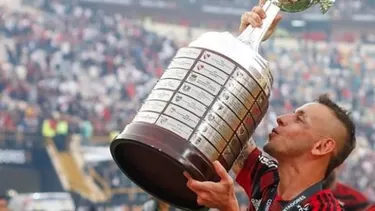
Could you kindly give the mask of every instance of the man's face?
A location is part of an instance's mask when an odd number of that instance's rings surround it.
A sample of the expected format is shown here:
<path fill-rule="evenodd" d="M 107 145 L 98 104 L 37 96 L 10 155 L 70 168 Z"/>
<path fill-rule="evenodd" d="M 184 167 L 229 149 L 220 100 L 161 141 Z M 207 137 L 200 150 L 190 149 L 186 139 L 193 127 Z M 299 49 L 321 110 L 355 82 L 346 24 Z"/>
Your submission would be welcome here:
<path fill-rule="evenodd" d="M 326 127 L 326 125 L 333 124 L 337 124 L 336 118 L 327 106 L 317 103 L 309 103 L 299 108 L 293 113 L 280 116 L 277 119 L 278 126 L 272 130 L 272 131 L 269 135 L 269 140 L 263 150 L 278 160 L 287 157 L 298 157 L 307 153 L 311 154 L 314 148 L 317 148 L 317 144 L 325 144 L 323 143 L 317 143 L 321 141 L 323 142 L 325 138 L 329 138 L 327 134 L 330 134 L 330 127 Z M 331 150 L 326 153 L 330 153 L 333 149 Z M 314 151 L 314 153 L 320 153 L 315 151 Z"/>

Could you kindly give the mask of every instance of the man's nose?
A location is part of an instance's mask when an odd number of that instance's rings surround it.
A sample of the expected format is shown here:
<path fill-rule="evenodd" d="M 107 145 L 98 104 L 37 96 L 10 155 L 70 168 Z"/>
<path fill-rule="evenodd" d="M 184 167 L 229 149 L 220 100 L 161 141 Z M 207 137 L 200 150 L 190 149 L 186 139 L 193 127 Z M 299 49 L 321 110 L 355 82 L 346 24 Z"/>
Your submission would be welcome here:
<path fill-rule="evenodd" d="M 276 120 L 277 120 L 277 124 L 280 126 L 285 126 L 287 123 L 289 118 L 290 120 L 291 116 L 292 115 L 280 115 L 282 116 L 278 116 Z"/>

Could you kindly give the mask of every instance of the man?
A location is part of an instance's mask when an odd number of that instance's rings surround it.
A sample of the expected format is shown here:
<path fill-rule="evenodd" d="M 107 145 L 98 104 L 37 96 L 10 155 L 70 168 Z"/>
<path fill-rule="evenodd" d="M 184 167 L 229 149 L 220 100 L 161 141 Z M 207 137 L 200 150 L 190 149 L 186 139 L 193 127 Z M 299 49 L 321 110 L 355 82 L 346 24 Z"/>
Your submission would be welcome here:
<path fill-rule="evenodd" d="M 323 186 L 324 189 L 331 189 L 333 193 L 333 194 L 338 200 L 344 208 L 345 210 L 352 211 L 361 211 L 366 210 L 366 209 L 370 204 L 369 200 L 368 199 L 365 195 L 351 187 L 340 182 L 337 177 L 338 171 L 338 169 L 335 169 L 327 178 L 324 183 Z"/>
<path fill-rule="evenodd" d="M 316 211 L 341 210 L 339 203 L 334 197 L 331 191 L 323 189 L 322 182 L 332 171 L 346 159 L 355 146 L 355 126 L 345 111 L 330 100 L 327 96 L 323 95 L 313 103 L 309 103 L 297 109 L 295 113 L 280 116 L 277 120 L 278 125 L 269 136 L 269 141 L 264 147 L 264 151 L 278 160 L 278 165 L 272 160 L 265 157 L 251 140 L 246 149 L 242 151 L 233 169 L 236 174 L 236 180 L 245 190 L 250 200 L 250 211 L 258 210 L 265 211 L 294 210 L 309 210 Z M 198 195 L 197 202 L 202 205 L 217 208 L 223 211 L 238 210 L 238 205 L 234 193 L 233 180 L 219 162 L 214 162 L 215 169 L 221 178 L 219 183 L 207 182 L 201 182 L 194 180 L 188 175 L 188 187 Z"/>
<path fill-rule="evenodd" d="M 355 126 L 345 110 L 341 108 L 333 102 L 325 95 L 319 97 L 315 102 L 309 103 L 297 109 L 294 113 L 283 115 L 277 118 L 278 125 L 269 135 L 269 140 L 264 147 L 264 151 L 272 156 L 278 161 L 278 165 L 272 160 L 265 157 L 251 140 L 247 147 L 242 151 L 233 168 L 238 183 L 245 189 L 250 201 L 249 210 L 254 211 L 306 210 L 317 211 L 337 211 L 341 210 L 339 203 L 334 197 L 331 191 L 322 189 L 322 182 L 330 173 L 346 159 L 355 146 Z M 234 192 L 233 180 L 218 161 L 214 161 L 214 167 L 221 178 L 220 182 L 202 182 L 192 179 L 188 174 L 184 173 L 188 179 L 187 186 L 197 194 L 197 203 L 211 208 L 216 208 L 222 211 L 238 211 L 239 207 Z M 246 13 L 242 16 L 240 31 L 250 24 L 254 27 L 260 26 L 266 14 L 260 6 L 253 8 L 252 12 Z M 276 24 L 274 23 L 268 36 L 272 33 Z M 276 21 L 281 20 L 280 15 Z"/>

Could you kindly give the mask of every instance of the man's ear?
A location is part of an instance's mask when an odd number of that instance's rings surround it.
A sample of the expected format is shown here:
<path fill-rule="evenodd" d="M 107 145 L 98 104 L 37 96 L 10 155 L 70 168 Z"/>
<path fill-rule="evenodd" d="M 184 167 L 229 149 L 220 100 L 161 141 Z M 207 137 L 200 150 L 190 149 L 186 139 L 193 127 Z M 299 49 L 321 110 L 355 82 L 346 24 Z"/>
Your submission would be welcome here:
<path fill-rule="evenodd" d="M 325 138 L 316 142 L 313 147 L 311 151 L 312 154 L 315 155 L 319 156 L 320 155 L 325 155 L 330 153 L 334 151 L 336 146 L 336 142 L 331 138 Z"/>

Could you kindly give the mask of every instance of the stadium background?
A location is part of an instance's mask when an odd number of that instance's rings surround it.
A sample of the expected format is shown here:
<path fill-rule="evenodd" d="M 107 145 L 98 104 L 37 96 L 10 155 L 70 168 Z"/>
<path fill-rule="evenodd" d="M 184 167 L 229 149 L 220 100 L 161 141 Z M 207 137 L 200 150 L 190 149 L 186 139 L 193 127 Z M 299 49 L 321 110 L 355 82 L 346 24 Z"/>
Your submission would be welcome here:
<path fill-rule="evenodd" d="M 0 195 L 12 189 L 20 193 L 64 191 L 71 193 L 79 205 L 85 206 L 94 202 L 98 207 L 139 209 L 149 197 L 122 175 L 111 160 L 108 153 L 108 143 L 130 120 L 177 50 L 206 31 L 229 31 L 236 33 L 241 13 L 257 4 L 255 0 L 41 0 L 7 1 L 0 6 L 0 176 Z M 339 0 L 327 15 L 321 15 L 317 7 L 302 13 L 286 14 L 275 36 L 262 45 L 261 53 L 269 60 L 276 80 L 274 85 L 269 112 L 256 131 L 255 138 L 260 146 L 266 140 L 267 132 L 273 127 L 277 114 L 287 112 L 325 92 L 342 105 L 352 110 L 358 132 L 359 147 L 345 164 L 340 175 L 341 180 L 364 192 L 371 200 L 375 202 L 375 158 L 374 154 L 375 140 L 374 72 L 375 62 L 375 0 Z M 243 209 L 247 204 L 247 199 L 238 188 L 238 193 Z"/>

